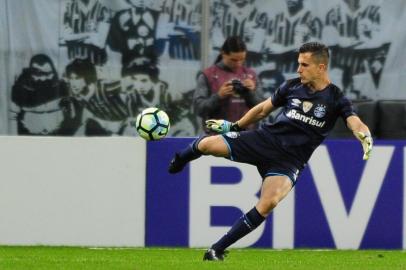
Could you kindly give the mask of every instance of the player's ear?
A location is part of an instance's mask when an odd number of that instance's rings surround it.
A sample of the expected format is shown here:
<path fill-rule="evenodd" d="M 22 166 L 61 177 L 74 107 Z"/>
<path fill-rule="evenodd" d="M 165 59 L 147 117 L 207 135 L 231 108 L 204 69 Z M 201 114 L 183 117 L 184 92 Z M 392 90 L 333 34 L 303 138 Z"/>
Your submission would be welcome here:
<path fill-rule="evenodd" d="M 328 68 L 326 64 L 320 63 L 319 66 L 320 71 L 327 71 L 327 67 Z"/>

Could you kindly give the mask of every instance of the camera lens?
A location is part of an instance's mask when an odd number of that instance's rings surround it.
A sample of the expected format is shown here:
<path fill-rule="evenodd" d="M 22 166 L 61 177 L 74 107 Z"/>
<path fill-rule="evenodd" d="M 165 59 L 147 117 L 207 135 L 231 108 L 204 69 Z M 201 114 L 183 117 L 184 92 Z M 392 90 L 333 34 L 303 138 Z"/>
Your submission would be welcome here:
<path fill-rule="evenodd" d="M 235 79 L 231 81 L 233 88 L 234 91 L 238 94 L 243 94 L 245 91 L 245 89 L 241 81 L 236 79 Z"/>

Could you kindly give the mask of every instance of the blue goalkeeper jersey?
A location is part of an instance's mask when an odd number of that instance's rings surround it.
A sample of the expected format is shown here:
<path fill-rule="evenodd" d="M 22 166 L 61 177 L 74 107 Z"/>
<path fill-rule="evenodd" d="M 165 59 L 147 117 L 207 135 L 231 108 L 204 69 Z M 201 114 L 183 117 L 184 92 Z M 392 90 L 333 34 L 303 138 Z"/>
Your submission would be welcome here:
<path fill-rule="evenodd" d="M 274 106 L 283 108 L 272 123 L 263 124 L 260 128 L 262 132 L 269 134 L 274 138 L 281 151 L 301 162 L 306 163 L 315 149 L 319 146 L 333 128 L 338 117 L 341 116 L 344 120 L 351 115 L 356 115 L 352 103 L 346 98 L 341 90 L 333 84 L 329 84 L 326 88 L 321 91 L 313 91 L 307 86 L 301 83 L 299 77 L 285 82 L 277 89 L 271 97 L 272 102 Z"/>

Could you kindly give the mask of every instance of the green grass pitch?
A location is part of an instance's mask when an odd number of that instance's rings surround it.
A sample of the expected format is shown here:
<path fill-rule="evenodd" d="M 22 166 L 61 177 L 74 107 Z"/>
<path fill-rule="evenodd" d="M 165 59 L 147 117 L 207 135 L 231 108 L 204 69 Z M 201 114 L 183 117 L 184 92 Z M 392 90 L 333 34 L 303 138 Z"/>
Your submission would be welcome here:
<path fill-rule="evenodd" d="M 406 269 L 406 252 L 401 250 L 363 250 L 359 251 L 319 250 L 304 250 L 298 249 L 292 250 L 254 249 L 230 249 L 230 253 L 224 262 L 212 262 L 202 261 L 204 249 L 180 248 L 93 248 L 69 247 L 52 247 L 36 246 L 30 247 L 0 246 L 0 270 L 68 269 L 82 270 L 99 269 L 130 269 L 134 270 L 141 269 L 177 269 L 247 269 L 251 270 L 264 269 L 279 269 L 284 270 L 293 269 L 297 270 L 302 269 L 343 269 L 347 270 L 356 269 L 383 269 Z"/>

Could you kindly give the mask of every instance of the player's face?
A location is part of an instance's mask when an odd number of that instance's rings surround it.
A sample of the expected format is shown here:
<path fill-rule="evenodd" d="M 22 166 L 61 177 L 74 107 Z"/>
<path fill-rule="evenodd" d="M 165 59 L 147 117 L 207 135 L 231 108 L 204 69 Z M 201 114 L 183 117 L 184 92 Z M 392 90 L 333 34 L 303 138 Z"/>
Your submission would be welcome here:
<path fill-rule="evenodd" d="M 299 54 L 298 63 L 299 65 L 297 71 L 300 77 L 301 81 L 301 83 L 306 84 L 312 83 L 319 79 L 321 77 L 321 73 L 322 69 L 321 64 L 315 61 L 310 52 L 306 53 L 301 53 Z"/>
<path fill-rule="evenodd" d="M 42 65 L 35 63 L 33 63 L 31 69 L 32 67 L 32 77 L 34 81 L 42 81 L 49 80 L 53 79 L 54 75 L 53 69 L 49 63 L 46 63 Z"/>
<path fill-rule="evenodd" d="M 73 73 L 69 75 L 69 82 L 70 88 L 74 96 L 75 95 L 79 95 L 85 89 L 86 85 L 86 83 L 83 77 L 79 77 L 77 74 Z"/>
<path fill-rule="evenodd" d="M 151 80 L 149 75 L 145 74 L 134 74 L 136 75 L 132 75 L 131 78 L 132 79 L 134 88 L 140 93 L 143 94 L 147 94 L 153 87 L 153 83 Z"/>
<path fill-rule="evenodd" d="M 242 66 L 244 64 L 246 57 L 246 52 L 232 52 L 228 54 L 222 52 L 223 62 L 226 66 L 232 70 L 235 70 Z"/>

